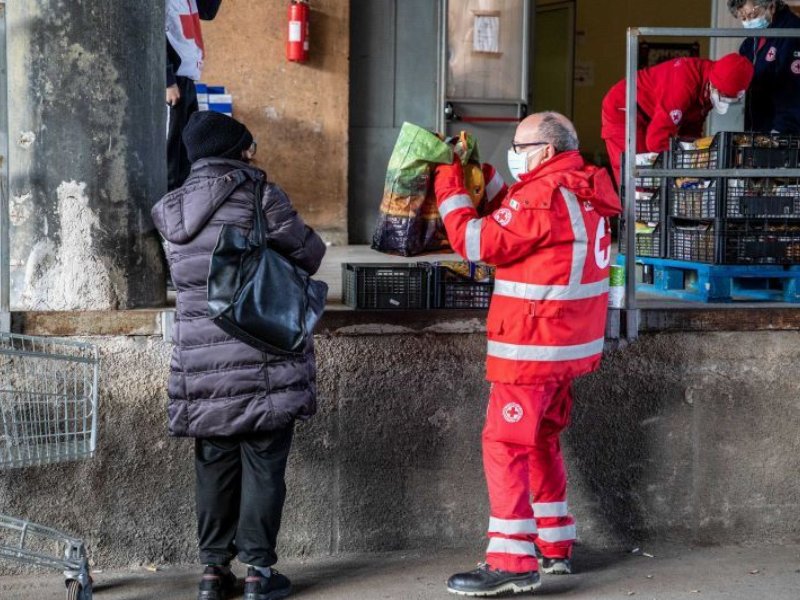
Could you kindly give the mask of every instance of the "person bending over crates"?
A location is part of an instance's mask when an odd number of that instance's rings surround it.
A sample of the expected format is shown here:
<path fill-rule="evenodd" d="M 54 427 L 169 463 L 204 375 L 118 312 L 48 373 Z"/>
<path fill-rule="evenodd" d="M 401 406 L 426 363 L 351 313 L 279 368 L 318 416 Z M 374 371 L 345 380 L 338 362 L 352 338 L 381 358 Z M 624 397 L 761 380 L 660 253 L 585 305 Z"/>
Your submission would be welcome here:
<path fill-rule="evenodd" d="M 712 107 L 720 114 L 726 114 L 730 105 L 742 101 L 753 77 L 753 64 L 738 54 L 729 54 L 716 61 L 700 58 L 680 58 L 639 70 L 637 77 L 637 131 L 636 152 L 661 152 L 668 149 L 671 138 L 678 136 L 696 139 L 702 136 L 704 123 Z M 614 178 L 619 186 L 621 175 L 621 158 L 625 149 L 626 131 L 626 80 L 623 79 L 613 86 L 604 99 L 602 105 L 602 137 L 605 141 Z"/>
<path fill-rule="evenodd" d="M 577 133 L 568 118 L 555 113 L 541 113 L 529 116 L 518 126 L 508 157 L 510 170 L 518 181 L 507 192 L 494 212 L 481 219 L 466 189 L 460 160 L 436 168 L 434 186 L 438 207 L 454 250 L 468 259 L 496 265 L 495 287 L 488 314 L 487 378 L 492 384 L 482 441 L 485 472 L 490 500 L 489 541 L 485 563 L 475 570 L 451 576 L 447 590 L 462 596 L 487 596 L 532 590 L 540 585 L 536 549 L 543 556 L 542 569 L 549 573 L 571 573 L 572 546 L 576 537 L 575 522 L 567 508 L 565 468 L 559 442 L 560 433 L 570 422 L 573 379 L 598 369 L 603 349 L 607 309 L 611 237 L 608 219 L 622 210 L 607 171 L 585 163 L 579 152 Z"/>
<path fill-rule="evenodd" d="M 271 568 L 277 561 L 276 544 L 286 492 L 285 471 L 296 419 L 309 419 L 316 411 L 316 370 L 312 335 L 308 337 L 304 351 L 297 356 L 263 352 L 222 331 L 209 316 L 207 285 L 210 260 L 224 224 L 231 224 L 248 231 L 253 230 L 257 190 L 265 180 L 260 201 L 271 248 L 311 275 L 318 270 L 326 249 L 324 242 L 298 215 L 284 191 L 250 162 L 257 151 L 252 135 L 242 123 L 217 112 L 194 112 L 182 136 L 193 168 L 183 186 L 165 196 L 151 211 L 156 226 L 166 241 L 166 254 L 178 294 L 169 390 L 169 434 L 195 438 L 196 498 L 200 559 L 206 566 L 199 585 L 198 600 L 217 600 L 230 597 L 236 581 L 229 564 L 235 556 L 249 566 L 244 589 L 244 600 L 273 600 L 287 596 L 291 588 L 288 579 Z"/>

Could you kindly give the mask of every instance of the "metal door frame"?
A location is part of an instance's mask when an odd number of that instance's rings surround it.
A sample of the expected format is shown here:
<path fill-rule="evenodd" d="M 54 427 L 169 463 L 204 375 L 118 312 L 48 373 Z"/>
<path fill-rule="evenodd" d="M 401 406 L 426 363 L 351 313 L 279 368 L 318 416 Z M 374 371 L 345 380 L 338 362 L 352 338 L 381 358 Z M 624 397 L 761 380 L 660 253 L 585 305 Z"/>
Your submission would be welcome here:
<path fill-rule="evenodd" d="M 523 26 L 522 45 L 528 50 L 523 53 L 521 65 L 522 73 L 520 89 L 518 98 L 502 99 L 456 98 L 447 98 L 448 44 L 448 8 L 450 0 L 439 0 L 439 79 L 438 83 L 439 111 L 436 123 L 437 129 L 444 134 L 447 125 L 444 108 L 447 102 L 466 103 L 482 105 L 517 105 L 519 115 L 528 106 L 528 99 L 530 75 L 530 54 L 531 34 L 534 12 L 531 5 L 532 0 L 522 0 L 523 6 Z"/>
<path fill-rule="evenodd" d="M 575 46 L 577 37 L 576 34 L 577 0 L 563 0 L 551 4 L 541 5 L 536 5 L 530 29 L 534 30 L 535 22 L 537 14 L 541 12 L 548 12 L 568 8 L 570 13 L 571 21 L 571 43 L 569 47 L 569 63 L 571 66 L 571 78 L 568 78 L 568 98 L 569 114 L 565 116 L 572 120 L 574 116 L 575 86 L 575 71 L 576 51 Z M 531 89 L 531 104 L 533 104 L 535 89 Z M 536 68 L 536 58 L 534 55 L 532 67 L 535 71 Z M 534 48 L 530 46 L 529 53 L 533 52 Z"/>
<path fill-rule="evenodd" d="M 10 332 L 10 246 L 9 185 L 9 132 L 8 109 L 8 77 L 7 54 L 7 6 L 5 0 L 0 0 L 0 332 Z"/>

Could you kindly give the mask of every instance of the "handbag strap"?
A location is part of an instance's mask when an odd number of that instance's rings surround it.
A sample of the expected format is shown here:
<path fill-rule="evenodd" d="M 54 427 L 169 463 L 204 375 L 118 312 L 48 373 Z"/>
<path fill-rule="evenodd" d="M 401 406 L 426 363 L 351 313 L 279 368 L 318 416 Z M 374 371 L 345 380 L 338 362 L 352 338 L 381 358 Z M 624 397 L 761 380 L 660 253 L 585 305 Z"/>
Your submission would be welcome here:
<path fill-rule="evenodd" d="M 255 179 L 254 215 L 254 223 L 253 232 L 251 238 L 253 242 L 262 245 L 266 245 L 268 240 L 268 233 L 263 212 L 263 197 L 265 185 L 264 177 L 260 175 Z"/>

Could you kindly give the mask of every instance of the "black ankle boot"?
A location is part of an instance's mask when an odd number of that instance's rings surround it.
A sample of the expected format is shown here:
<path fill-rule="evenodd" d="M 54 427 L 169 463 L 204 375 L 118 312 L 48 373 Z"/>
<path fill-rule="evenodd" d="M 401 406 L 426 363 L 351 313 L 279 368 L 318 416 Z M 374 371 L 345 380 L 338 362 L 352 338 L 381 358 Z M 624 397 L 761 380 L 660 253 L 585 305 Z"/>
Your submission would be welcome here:
<path fill-rule="evenodd" d="M 448 580 L 447 587 L 449 592 L 459 595 L 475 597 L 488 597 L 508 593 L 519 593 L 532 591 L 540 586 L 540 574 L 536 571 L 516 573 L 492 569 L 485 563 L 472 571 L 455 574 Z"/>
<path fill-rule="evenodd" d="M 198 600 L 226 600 L 231 596 L 235 588 L 236 582 L 236 577 L 229 568 L 208 565 L 205 569 L 199 584 Z"/>

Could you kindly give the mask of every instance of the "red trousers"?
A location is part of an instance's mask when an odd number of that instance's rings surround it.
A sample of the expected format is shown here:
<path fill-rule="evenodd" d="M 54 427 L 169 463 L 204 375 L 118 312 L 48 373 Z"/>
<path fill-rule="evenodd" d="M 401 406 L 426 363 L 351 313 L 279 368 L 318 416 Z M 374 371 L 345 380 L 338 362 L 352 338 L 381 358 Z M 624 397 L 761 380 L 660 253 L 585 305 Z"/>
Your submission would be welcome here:
<path fill-rule="evenodd" d="M 576 536 L 574 518 L 569 514 L 566 499 L 566 474 L 559 439 L 560 433 L 569 423 L 572 404 L 571 380 L 559 383 L 532 385 L 493 384 L 483 434 L 483 457 L 490 502 L 489 543 L 486 562 L 493 568 L 514 572 L 537 571 L 534 542 L 547 558 L 566 558 L 571 556 L 572 545 Z"/>

